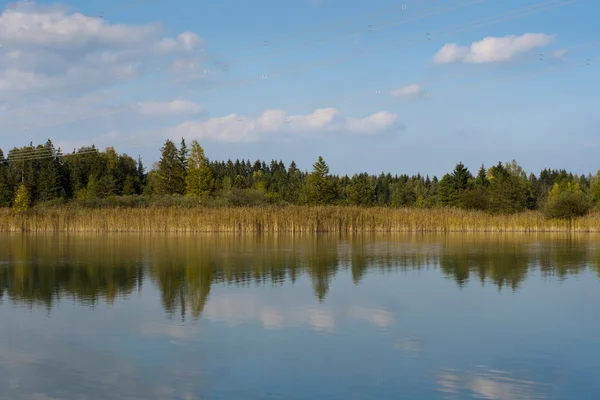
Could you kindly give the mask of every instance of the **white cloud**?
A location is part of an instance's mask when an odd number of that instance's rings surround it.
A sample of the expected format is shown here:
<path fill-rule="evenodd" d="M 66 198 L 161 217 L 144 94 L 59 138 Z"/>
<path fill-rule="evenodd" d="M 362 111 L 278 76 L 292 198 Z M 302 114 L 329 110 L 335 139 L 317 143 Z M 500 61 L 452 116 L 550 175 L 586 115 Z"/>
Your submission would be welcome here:
<path fill-rule="evenodd" d="M 141 114 L 148 115 L 162 115 L 160 116 L 169 115 L 194 114 L 201 113 L 203 109 L 201 105 L 192 101 L 184 100 L 174 100 L 170 102 L 142 102 L 138 104 L 138 109 Z"/>
<path fill-rule="evenodd" d="M 438 64 L 463 63 L 479 64 L 486 63 L 508 62 L 518 56 L 528 52 L 536 48 L 545 46 L 549 44 L 554 40 L 554 36 L 541 33 L 527 33 L 520 36 L 513 35 L 509 35 L 502 37 L 486 37 L 480 41 L 474 42 L 469 47 L 451 43 L 445 45 L 434 55 L 434 62 Z"/>
<path fill-rule="evenodd" d="M 175 51 L 192 51 L 197 48 L 204 43 L 200 37 L 194 33 L 190 32 L 185 32 L 174 38 L 165 38 L 161 40 L 156 43 L 156 49 L 161 53 L 171 53 Z"/>
<path fill-rule="evenodd" d="M 422 93 L 422 89 L 421 85 L 414 83 L 416 84 L 411 84 L 395 90 L 390 94 L 394 97 L 407 98 L 414 98 L 418 96 Z"/>
<path fill-rule="evenodd" d="M 380 134 L 402 126 L 398 121 L 397 115 L 382 111 L 363 118 L 354 118 L 342 117 L 336 108 L 324 108 L 305 115 L 295 115 L 287 116 L 285 111 L 275 109 L 267 110 L 257 117 L 247 117 L 233 114 L 223 117 L 217 117 L 201 121 L 186 121 L 177 126 L 159 132 L 159 135 L 179 138 L 211 140 L 225 142 L 252 142 L 261 140 L 271 134 L 292 134 L 300 135 L 330 132 L 336 132 L 359 135 L 371 135 Z"/>
<path fill-rule="evenodd" d="M 163 37 L 161 24 L 132 25 L 113 24 L 99 17 L 91 17 L 78 13 L 70 13 L 65 7 L 39 5 L 34 2 L 20 2 L 8 5 L 0 15 L 0 34 L 2 49 L 0 56 L 0 97 L 7 97 L 13 100 L 11 96 L 20 92 L 39 93 L 44 97 L 55 89 L 64 94 L 67 87 L 74 93 L 92 89 L 121 78 L 133 77 L 147 69 L 151 69 L 153 63 L 172 62 L 167 57 L 192 57 L 204 44 L 201 38 L 193 32 L 184 32 L 173 38 Z M 31 104 L 29 96 L 26 101 Z"/>
<path fill-rule="evenodd" d="M 552 58 L 562 60 L 566 56 L 568 52 L 567 49 L 557 49 L 552 52 Z"/>
<path fill-rule="evenodd" d="M 83 47 L 87 48 L 91 46 L 114 45 L 122 47 L 132 44 L 143 43 L 157 35 L 160 31 L 160 26 L 156 25 L 137 26 L 117 25 L 111 25 L 101 18 L 93 18 L 77 13 L 68 15 L 65 9 L 58 6 L 50 7 L 38 6 L 33 2 L 20 2 L 9 5 L 0 16 L 0 35 L 3 47 L 9 47 L 23 45 L 46 47 Z"/>

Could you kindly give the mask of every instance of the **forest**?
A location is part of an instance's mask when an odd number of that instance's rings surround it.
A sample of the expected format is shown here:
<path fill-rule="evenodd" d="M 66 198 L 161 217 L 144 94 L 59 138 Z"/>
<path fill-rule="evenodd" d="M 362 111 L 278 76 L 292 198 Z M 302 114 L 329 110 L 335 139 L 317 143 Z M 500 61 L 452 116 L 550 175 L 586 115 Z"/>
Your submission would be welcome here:
<path fill-rule="evenodd" d="M 209 160 L 200 144 L 193 140 L 189 146 L 183 138 L 179 145 L 167 139 L 161 149 L 161 158 L 148 171 L 141 159 L 118 153 L 112 146 L 101 151 L 92 146 L 64 154 L 49 140 L 44 144 L 13 148 L 5 154 L 0 148 L 0 206 L 19 212 L 38 207 L 73 205 L 84 208 L 172 206 L 183 207 L 240 207 L 302 205 L 372 207 L 430 209 L 435 208 L 451 208 L 480 211 L 491 214 L 510 214 L 532 210 L 540 211 L 547 218 L 567 219 L 586 215 L 600 204 L 600 170 L 594 175 L 577 175 L 562 169 L 544 169 L 538 174 L 526 173 L 515 160 L 487 167 L 483 165 L 472 171 L 460 162 L 443 177 L 384 173 L 376 176 L 361 172 L 352 176 L 331 174 L 325 160 L 320 156 L 309 171 L 301 170 L 293 160 L 286 166 L 283 161 L 238 160 L 218 161 Z"/>

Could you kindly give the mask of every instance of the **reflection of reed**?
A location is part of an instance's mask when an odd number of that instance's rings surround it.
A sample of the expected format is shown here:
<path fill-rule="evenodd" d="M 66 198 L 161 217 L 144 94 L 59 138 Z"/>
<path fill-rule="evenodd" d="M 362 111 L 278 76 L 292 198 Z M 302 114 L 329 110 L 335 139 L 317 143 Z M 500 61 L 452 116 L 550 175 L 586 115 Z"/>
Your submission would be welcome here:
<path fill-rule="evenodd" d="M 366 273 L 392 273 L 438 267 L 443 274 L 461 286 L 474 279 L 484 284 L 490 281 L 500 289 L 506 287 L 516 290 L 532 271 L 562 279 L 591 268 L 600 274 L 600 247 L 595 246 L 595 237 L 583 235 L 531 235 L 519 234 L 485 235 L 468 234 L 332 235 L 287 236 L 283 235 L 157 235 L 124 235 L 29 236 L 11 235 L 0 237 L 0 248 L 6 249 L 0 261 L 0 294 L 12 301 L 32 305 L 43 305 L 50 308 L 63 297 L 73 298 L 81 303 L 92 305 L 101 300 L 111 302 L 142 288 L 145 275 L 160 290 L 164 310 L 171 316 L 199 318 L 209 297 L 211 286 L 216 283 L 243 287 L 252 284 L 277 285 L 295 281 L 302 274 L 311 279 L 315 296 L 321 302 L 327 295 L 331 281 L 340 270 L 350 274 L 357 285 Z"/>

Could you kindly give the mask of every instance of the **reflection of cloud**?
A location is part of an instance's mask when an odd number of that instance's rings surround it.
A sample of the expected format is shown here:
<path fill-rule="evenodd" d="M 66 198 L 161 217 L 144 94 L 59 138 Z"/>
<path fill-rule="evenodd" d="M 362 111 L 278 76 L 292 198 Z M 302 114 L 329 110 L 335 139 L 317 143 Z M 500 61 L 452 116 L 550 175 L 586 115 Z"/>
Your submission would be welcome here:
<path fill-rule="evenodd" d="M 416 355 L 420 354 L 421 350 L 421 344 L 418 339 L 402 338 L 397 341 L 394 347 L 395 349 L 399 349 L 410 355 Z"/>
<path fill-rule="evenodd" d="M 333 316 L 330 310 L 319 308 L 299 308 L 287 309 L 283 306 L 275 306 L 263 304 L 261 300 L 252 296 L 245 294 L 236 294 L 238 295 L 214 296 L 207 303 L 203 312 L 203 317 L 211 320 L 225 322 L 229 324 L 235 324 L 253 321 L 257 321 L 261 323 L 265 329 L 280 329 L 287 325 L 307 325 L 318 331 L 332 332 L 335 324 Z"/>
<path fill-rule="evenodd" d="M 278 329 L 282 327 L 283 323 L 283 317 L 280 311 L 273 307 L 267 307 L 261 312 L 260 317 L 261 321 L 264 327 L 268 329 Z"/>
<path fill-rule="evenodd" d="M 445 393 L 455 395 L 463 395 L 467 392 L 472 392 L 477 398 L 495 400 L 512 400 L 514 399 L 527 400 L 543 399 L 547 397 L 538 392 L 536 387 L 536 383 L 531 381 L 516 379 L 508 372 L 481 368 L 476 371 L 458 371 L 447 369 L 438 374 L 438 390 Z"/>
<path fill-rule="evenodd" d="M 334 320 L 333 316 L 329 310 L 315 308 L 309 309 L 304 312 L 299 312 L 296 317 L 299 317 L 299 323 L 305 318 L 314 329 L 330 333 L 333 332 L 334 325 Z"/>
<path fill-rule="evenodd" d="M 392 313 L 388 311 L 383 309 L 373 308 L 369 308 L 358 306 L 351 306 L 348 312 L 348 315 L 355 318 L 361 319 L 377 327 L 382 328 L 386 328 L 391 326 L 394 322 L 394 318 Z"/>

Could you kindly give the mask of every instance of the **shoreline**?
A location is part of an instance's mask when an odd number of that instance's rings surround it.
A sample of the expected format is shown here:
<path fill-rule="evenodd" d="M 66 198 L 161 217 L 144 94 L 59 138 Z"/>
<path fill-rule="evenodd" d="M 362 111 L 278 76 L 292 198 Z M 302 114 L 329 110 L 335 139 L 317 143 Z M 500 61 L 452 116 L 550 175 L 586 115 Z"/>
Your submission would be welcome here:
<path fill-rule="evenodd" d="M 263 233 L 305 234 L 328 233 L 344 234 L 361 233 L 600 233 L 600 212 L 592 212 L 586 216 L 567 220 L 547 219 L 538 210 L 505 215 L 492 215 L 484 212 L 447 208 L 419 209 L 413 208 L 374 208 L 343 206 L 285 206 L 209 208 L 158 207 L 136 208 L 84 208 L 68 206 L 33 208 L 21 214 L 6 208 L 0 210 L 0 232 L 55 233 Z"/>

